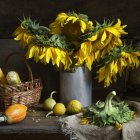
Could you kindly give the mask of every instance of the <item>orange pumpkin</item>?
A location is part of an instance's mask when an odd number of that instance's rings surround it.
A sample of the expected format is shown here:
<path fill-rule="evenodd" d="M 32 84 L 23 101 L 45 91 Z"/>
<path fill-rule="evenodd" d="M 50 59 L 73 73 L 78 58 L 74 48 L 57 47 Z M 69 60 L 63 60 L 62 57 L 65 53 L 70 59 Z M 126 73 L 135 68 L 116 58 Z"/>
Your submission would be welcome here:
<path fill-rule="evenodd" d="M 10 106 L 5 110 L 5 113 L 4 113 L 7 118 L 7 122 L 10 124 L 15 123 L 17 123 L 23 120 L 26 116 L 27 107 L 25 105 L 19 104 L 15 104 Z"/>

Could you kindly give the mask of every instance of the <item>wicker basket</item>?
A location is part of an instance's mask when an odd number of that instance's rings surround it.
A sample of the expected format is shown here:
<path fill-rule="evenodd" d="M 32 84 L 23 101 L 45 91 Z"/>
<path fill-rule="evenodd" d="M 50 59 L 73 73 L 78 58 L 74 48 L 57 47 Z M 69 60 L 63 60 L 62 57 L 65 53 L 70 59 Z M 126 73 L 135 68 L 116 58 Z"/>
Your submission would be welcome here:
<path fill-rule="evenodd" d="M 40 99 L 42 88 L 40 79 L 33 79 L 32 71 L 29 65 L 24 57 L 22 57 L 27 67 L 29 74 L 29 81 L 19 84 L 11 85 L 6 85 L 0 84 L 0 107 L 1 109 L 5 109 L 9 106 L 13 104 L 17 104 L 18 103 L 26 105 L 28 107 L 32 107 L 37 105 Z M 22 56 L 18 53 L 11 53 L 7 58 L 5 62 L 7 63 L 10 57 L 14 55 L 19 55 L 20 57 Z"/>

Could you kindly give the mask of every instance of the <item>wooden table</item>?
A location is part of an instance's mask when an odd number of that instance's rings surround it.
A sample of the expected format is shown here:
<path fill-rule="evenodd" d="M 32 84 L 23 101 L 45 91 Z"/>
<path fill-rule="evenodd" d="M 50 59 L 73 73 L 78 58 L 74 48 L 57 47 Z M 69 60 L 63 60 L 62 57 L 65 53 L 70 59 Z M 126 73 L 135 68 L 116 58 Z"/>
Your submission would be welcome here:
<path fill-rule="evenodd" d="M 45 111 L 33 110 L 29 110 L 27 115 L 26 119 L 19 123 L 10 125 L 2 124 L 0 124 L 0 140 L 20 140 L 27 139 L 25 140 L 31 139 L 29 140 L 34 139 L 36 140 L 40 139 L 42 140 L 43 138 L 46 139 L 56 140 L 57 139 L 66 140 L 65 136 L 61 133 L 60 126 L 59 128 L 58 121 L 59 117 L 53 116 L 47 118 L 44 116 L 48 113 Z"/>

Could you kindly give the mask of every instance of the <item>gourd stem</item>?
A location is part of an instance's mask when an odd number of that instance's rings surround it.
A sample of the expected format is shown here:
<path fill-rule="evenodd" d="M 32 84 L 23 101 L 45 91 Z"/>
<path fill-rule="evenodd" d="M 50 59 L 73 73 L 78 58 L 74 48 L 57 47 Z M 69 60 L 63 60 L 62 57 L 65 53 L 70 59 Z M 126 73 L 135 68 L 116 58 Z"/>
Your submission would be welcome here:
<path fill-rule="evenodd" d="M 117 92 L 113 91 L 109 93 L 106 98 L 105 103 L 104 111 L 109 115 L 110 113 L 111 108 L 112 110 L 112 106 L 111 102 L 112 98 L 117 94 L 115 93 Z"/>
<path fill-rule="evenodd" d="M 46 116 L 47 117 L 52 114 L 53 114 L 53 111 L 49 112 Z"/>
<path fill-rule="evenodd" d="M 55 92 L 56 94 L 56 91 L 52 91 L 50 95 L 50 98 L 54 98 L 52 97 Z"/>

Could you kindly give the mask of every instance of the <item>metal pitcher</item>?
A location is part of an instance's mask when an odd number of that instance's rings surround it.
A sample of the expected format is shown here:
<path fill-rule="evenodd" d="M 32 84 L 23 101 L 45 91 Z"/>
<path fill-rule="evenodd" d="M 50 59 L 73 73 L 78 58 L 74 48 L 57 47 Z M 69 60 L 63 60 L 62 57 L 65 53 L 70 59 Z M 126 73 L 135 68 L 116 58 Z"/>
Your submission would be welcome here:
<path fill-rule="evenodd" d="M 74 72 L 60 72 L 60 101 L 64 103 L 65 105 L 71 100 L 75 99 L 81 102 L 84 108 L 85 107 L 90 106 L 92 103 L 92 78 L 91 71 L 89 71 L 87 67 L 77 67 Z"/>

